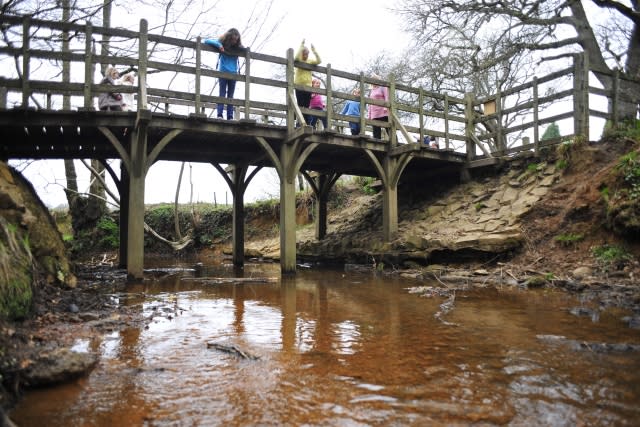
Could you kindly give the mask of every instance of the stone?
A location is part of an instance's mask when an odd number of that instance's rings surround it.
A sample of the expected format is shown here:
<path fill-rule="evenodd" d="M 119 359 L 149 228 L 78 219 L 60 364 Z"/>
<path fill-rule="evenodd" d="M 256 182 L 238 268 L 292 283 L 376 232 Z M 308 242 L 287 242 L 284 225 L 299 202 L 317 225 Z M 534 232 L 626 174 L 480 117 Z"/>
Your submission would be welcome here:
<path fill-rule="evenodd" d="M 518 191 L 510 187 L 505 190 L 501 200 L 502 205 L 503 204 L 508 204 L 513 203 L 516 199 L 517 201 L 519 193 Z"/>
<path fill-rule="evenodd" d="M 492 232 L 495 231 L 504 226 L 504 222 L 502 221 L 494 220 L 485 224 L 484 231 L 488 232 Z"/>
<path fill-rule="evenodd" d="M 545 176 L 539 184 L 541 186 L 545 187 L 549 187 L 553 185 L 556 179 L 556 176 L 554 175 L 548 175 L 550 176 Z"/>
<path fill-rule="evenodd" d="M 577 279 L 583 279 L 592 275 L 593 273 L 593 269 L 589 267 L 585 266 L 582 266 L 577 268 L 572 271 L 572 276 Z"/>
<path fill-rule="evenodd" d="M 78 377 L 84 374 L 90 370 L 96 365 L 98 359 L 95 354 L 74 352 L 67 348 L 61 348 L 55 350 L 48 354 L 42 355 L 37 359 L 30 369 L 26 370 L 24 376 L 24 380 L 27 385 L 32 387 L 50 385 L 61 383 Z"/>

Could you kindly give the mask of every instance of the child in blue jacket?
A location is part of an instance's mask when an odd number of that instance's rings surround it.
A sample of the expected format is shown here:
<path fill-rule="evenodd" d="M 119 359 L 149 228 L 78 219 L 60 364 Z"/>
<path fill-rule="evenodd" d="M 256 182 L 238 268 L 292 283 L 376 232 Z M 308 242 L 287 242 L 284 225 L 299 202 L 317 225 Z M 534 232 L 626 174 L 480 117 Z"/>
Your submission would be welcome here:
<path fill-rule="evenodd" d="M 360 117 L 360 101 L 347 100 L 345 104 L 341 113 L 341 114 L 346 115 Z M 358 135 L 360 132 L 360 121 L 356 122 L 348 122 L 351 130 L 351 135 Z M 360 90 L 356 88 L 352 91 L 352 95 L 356 96 L 360 96 Z"/>
<path fill-rule="evenodd" d="M 218 48 L 220 52 L 217 69 L 222 72 L 238 74 L 239 64 L 238 56 L 227 54 L 230 53 L 237 53 L 243 51 L 244 47 L 242 46 L 240 33 L 237 29 L 232 28 L 217 39 L 206 39 L 204 43 Z M 233 98 L 236 84 L 236 80 L 223 78 L 219 78 L 219 97 Z M 223 118 L 224 103 L 217 103 L 217 118 Z M 227 119 L 232 121 L 234 112 L 233 105 L 227 104 Z"/>

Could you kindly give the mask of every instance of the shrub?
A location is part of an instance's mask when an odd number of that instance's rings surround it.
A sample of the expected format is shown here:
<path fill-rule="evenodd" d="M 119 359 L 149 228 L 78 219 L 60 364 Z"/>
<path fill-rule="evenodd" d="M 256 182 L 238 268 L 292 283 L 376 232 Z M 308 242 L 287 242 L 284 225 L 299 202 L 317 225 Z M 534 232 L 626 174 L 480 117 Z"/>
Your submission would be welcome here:
<path fill-rule="evenodd" d="M 592 248 L 592 253 L 599 265 L 606 271 L 612 268 L 619 269 L 632 259 L 632 255 L 623 248 L 619 246 L 606 244 L 604 245 Z"/>
<path fill-rule="evenodd" d="M 617 169 L 622 175 L 624 181 L 629 187 L 628 196 L 632 199 L 636 199 L 640 198 L 640 159 L 638 159 L 638 151 L 631 151 L 620 158 L 618 162 Z"/>
<path fill-rule="evenodd" d="M 115 221 L 109 216 L 104 216 L 98 221 L 97 228 L 100 234 L 100 238 L 99 243 L 100 247 L 107 249 L 117 249 L 119 246 L 119 228 Z"/>

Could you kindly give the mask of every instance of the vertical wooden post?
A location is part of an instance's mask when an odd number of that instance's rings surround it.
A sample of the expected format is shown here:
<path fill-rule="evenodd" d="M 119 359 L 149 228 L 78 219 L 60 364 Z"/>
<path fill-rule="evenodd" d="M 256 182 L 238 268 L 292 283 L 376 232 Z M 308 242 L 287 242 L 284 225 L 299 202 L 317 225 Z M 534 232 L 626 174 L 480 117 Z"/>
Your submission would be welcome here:
<path fill-rule="evenodd" d="M 128 247 L 129 225 L 128 221 L 129 215 L 130 180 L 129 173 L 122 160 L 120 163 L 120 207 L 119 218 L 120 222 L 119 227 L 119 236 L 120 240 L 119 249 L 119 256 L 118 260 L 120 268 L 127 268 L 128 256 Z"/>
<path fill-rule="evenodd" d="M 328 197 L 331 189 L 341 175 L 337 173 L 326 174 L 322 173 L 313 178 L 310 184 L 316 198 L 315 211 L 315 236 L 317 240 L 321 240 L 326 236 L 327 228 L 327 209 Z"/>
<path fill-rule="evenodd" d="M 470 92 L 465 94 L 465 114 L 466 124 L 465 129 L 467 162 L 472 161 L 475 157 L 475 144 L 473 140 L 474 130 L 474 109 L 473 111 L 474 94 Z"/>
<path fill-rule="evenodd" d="M 316 212 L 315 219 L 315 237 L 317 240 L 321 240 L 326 236 L 327 228 L 327 211 L 328 191 L 323 191 L 327 184 L 328 178 L 328 174 L 319 174 L 315 179 L 315 188 L 317 188 L 317 194 L 316 192 L 317 202 L 315 208 Z"/>
<path fill-rule="evenodd" d="M 390 105 L 389 108 L 390 114 L 388 120 L 390 125 L 389 132 L 389 145 L 388 150 L 398 145 L 397 130 L 397 125 L 394 117 L 397 117 L 396 92 L 395 78 L 392 74 L 390 77 L 389 94 L 389 101 Z"/>
<path fill-rule="evenodd" d="M 62 65 L 62 79 L 63 83 L 70 83 L 70 64 L 69 60 L 64 59 Z M 62 33 L 62 49 L 63 53 L 70 53 L 69 31 L 65 28 Z M 65 24 L 69 22 L 70 18 L 70 5 L 68 0 L 63 1 L 63 21 Z M 63 99 L 62 108 L 67 111 L 71 109 L 71 99 L 70 95 L 64 94 Z M 51 105 L 46 108 L 50 109 Z"/>
<path fill-rule="evenodd" d="M 23 26 L 22 55 L 23 59 L 22 76 L 22 108 L 27 108 L 29 104 L 30 90 L 29 77 L 30 79 L 30 54 L 29 50 L 30 46 L 30 17 L 26 16 L 23 20 Z"/>
<path fill-rule="evenodd" d="M 296 152 L 295 145 L 286 143 L 281 146 L 280 160 L 282 167 L 282 173 L 280 179 L 280 241 L 281 263 L 281 271 L 284 273 L 294 273 L 296 270 L 296 223 L 295 212 L 296 208 L 295 203 L 295 179 L 296 173 L 290 169 L 295 165 L 294 157 Z"/>
<path fill-rule="evenodd" d="M 6 109 L 7 107 L 7 102 L 8 88 L 5 86 L 1 87 L 0 88 L 0 108 L 2 109 Z"/>
<path fill-rule="evenodd" d="M 362 71 L 360 74 L 360 79 L 359 83 L 360 87 L 360 135 L 365 135 L 365 126 L 366 126 L 365 122 L 366 112 L 367 110 L 365 100 L 365 91 L 364 74 Z"/>
<path fill-rule="evenodd" d="M 292 134 L 295 128 L 295 107 L 292 103 L 295 95 L 294 90 L 294 66 L 293 68 L 294 56 L 293 49 L 289 48 L 287 51 L 286 80 L 287 85 L 286 90 L 286 103 L 287 107 L 286 118 L 287 130 L 288 134 Z"/>
<path fill-rule="evenodd" d="M 199 35 L 196 39 L 195 66 L 195 113 L 199 114 L 203 113 L 201 98 L 201 51 L 202 43 L 201 38 Z"/>
<path fill-rule="evenodd" d="M 251 97 L 250 89 L 251 77 L 251 70 L 250 66 L 251 62 L 250 52 L 247 47 L 245 54 L 245 94 L 244 105 L 245 111 L 244 118 L 248 120 L 250 119 Z"/>
<path fill-rule="evenodd" d="M 326 116 L 327 127 L 326 131 L 333 128 L 332 120 L 333 122 L 333 105 L 332 82 L 332 75 L 331 64 L 327 64 L 326 81 L 326 111 L 327 117 Z"/>
<path fill-rule="evenodd" d="M 147 50 L 148 40 L 148 24 L 147 20 L 143 19 L 140 22 L 139 56 L 138 59 L 138 103 L 137 101 L 138 111 L 147 109 L 147 70 L 148 60 L 147 56 L 148 54 Z"/>
<path fill-rule="evenodd" d="M 502 88 L 498 87 L 496 98 L 496 146 L 498 147 L 500 156 L 504 156 L 506 153 L 506 149 L 507 147 L 506 140 L 503 141 L 504 136 L 502 126 L 502 100 L 501 89 Z"/>
<path fill-rule="evenodd" d="M 384 181 L 385 184 L 383 194 L 383 240 L 386 242 L 390 242 L 395 236 L 398 230 L 398 204 L 397 183 L 393 182 L 392 183 L 395 170 L 397 168 L 398 162 L 397 158 L 386 155 L 383 162 L 383 168 L 386 178 Z"/>
<path fill-rule="evenodd" d="M 447 93 L 445 93 L 444 96 L 444 114 L 445 124 L 444 122 L 445 128 L 445 149 L 449 149 L 450 147 L 450 142 L 449 121 L 449 97 Z"/>
<path fill-rule="evenodd" d="M 534 126 L 533 130 L 534 134 L 534 151 L 536 158 L 539 154 L 539 123 L 538 125 L 539 117 L 539 92 L 538 81 L 537 77 L 534 77 L 533 82 L 533 118 Z"/>
<path fill-rule="evenodd" d="M 589 115 L 588 96 L 588 57 L 586 53 L 583 53 L 574 55 L 574 92 L 573 96 L 574 100 L 574 133 L 576 136 L 581 135 L 588 138 Z"/>
<path fill-rule="evenodd" d="M 612 88 L 611 106 L 612 120 L 612 127 L 616 128 L 619 120 L 619 107 L 620 85 L 620 70 L 617 68 L 615 68 L 614 72 Z"/>
<path fill-rule="evenodd" d="M 147 152 L 148 123 L 151 117 L 151 113 L 147 108 L 147 59 L 148 23 L 143 18 L 140 22 L 138 69 L 138 105 L 136 126 L 130 137 L 130 150 L 131 164 L 129 188 L 129 203 L 127 253 L 127 271 L 130 278 L 139 279 L 143 278 L 144 262 L 144 216 L 145 206 L 144 202 Z"/>
<path fill-rule="evenodd" d="M 94 105 L 91 88 L 93 83 L 94 66 L 93 59 L 93 36 L 92 31 L 93 31 L 91 22 L 87 22 L 85 28 L 85 48 L 84 87 L 84 108 L 94 110 Z"/>
<path fill-rule="evenodd" d="M 228 179 L 227 179 L 232 195 L 232 258 L 234 266 L 239 267 L 244 266 L 244 250 L 245 246 L 244 221 L 245 214 L 244 207 L 244 195 L 249 182 L 245 180 L 249 165 L 245 164 L 234 164 L 231 170 L 227 170 Z M 220 173 L 225 173 L 225 171 L 218 165 L 213 164 Z M 227 194 L 225 191 L 225 203 Z"/>
<path fill-rule="evenodd" d="M 419 139 L 418 143 L 422 145 L 424 140 L 425 134 L 425 128 L 424 130 L 425 125 L 424 98 L 424 91 L 421 86 L 419 89 L 418 101 L 419 109 Z"/>
<path fill-rule="evenodd" d="M 131 133 L 131 148 L 130 152 L 131 158 L 131 166 L 129 186 L 129 203 L 128 226 L 127 247 L 127 270 L 129 278 L 140 279 L 143 277 L 144 262 L 144 216 L 145 206 L 144 202 L 147 149 L 147 123 L 139 119 L 142 112 L 138 111 L 138 118 L 135 130 Z"/>

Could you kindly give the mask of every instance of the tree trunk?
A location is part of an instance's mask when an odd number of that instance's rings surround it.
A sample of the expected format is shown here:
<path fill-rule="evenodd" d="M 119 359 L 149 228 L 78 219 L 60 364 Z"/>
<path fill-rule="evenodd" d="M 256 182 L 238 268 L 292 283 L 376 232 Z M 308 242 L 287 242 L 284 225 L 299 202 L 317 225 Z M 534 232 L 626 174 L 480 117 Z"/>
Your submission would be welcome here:
<path fill-rule="evenodd" d="M 588 56 L 589 68 L 606 90 L 611 90 L 614 86 L 613 79 L 610 74 L 602 74 L 603 72 L 612 73 L 611 68 L 607 65 L 592 28 L 589 24 L 582 1 L 574 0 L 569 2 L 575 23 L 574 27 L 577 31 L 581 47 Z M 622 80 L 619 89 L 622 96 L 618 105 L 618 118 L 623 120 L 636 117 L 638 106 L 640 90 L 640 85 Z M 636 79 L 640 78 L 640 31 L 635 23 L 627 53 L 627 76 Z M 614 114 L 611 110 L 613 103 L 609 102 L 609 113 Z"/>

